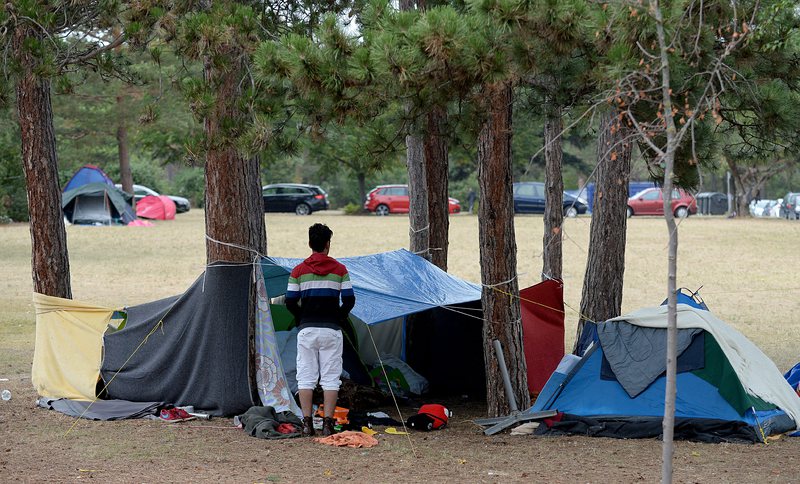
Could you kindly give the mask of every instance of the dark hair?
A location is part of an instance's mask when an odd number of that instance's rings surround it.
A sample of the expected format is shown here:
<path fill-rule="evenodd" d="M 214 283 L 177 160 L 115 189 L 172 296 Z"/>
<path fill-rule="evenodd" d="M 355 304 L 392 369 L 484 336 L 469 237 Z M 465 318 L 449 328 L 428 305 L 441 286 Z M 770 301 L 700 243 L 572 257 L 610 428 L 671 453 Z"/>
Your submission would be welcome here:
<path fill-rule="evenodd" d="M 326 244 L 330 241 L 333 234 L 332 230 L 327 225 L 319 223 L 317 223 L 309 227 L 309 244 L 312 250 L 316 252 L 322 252 L 326 249 Z"/>

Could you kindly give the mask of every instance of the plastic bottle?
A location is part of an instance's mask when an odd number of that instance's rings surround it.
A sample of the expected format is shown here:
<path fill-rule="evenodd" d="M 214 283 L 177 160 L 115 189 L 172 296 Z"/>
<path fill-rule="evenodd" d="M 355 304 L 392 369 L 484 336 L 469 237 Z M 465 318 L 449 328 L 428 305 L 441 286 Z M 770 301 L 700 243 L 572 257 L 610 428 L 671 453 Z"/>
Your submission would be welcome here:
<path fill-rule="evenodd" d="M 1 396 L 2 400 L 7 401 L 11 400 L 12 396 L 12 395 L 10 391 L 11 390 L 5 389 L 0 393 L 0 398 Z"/>

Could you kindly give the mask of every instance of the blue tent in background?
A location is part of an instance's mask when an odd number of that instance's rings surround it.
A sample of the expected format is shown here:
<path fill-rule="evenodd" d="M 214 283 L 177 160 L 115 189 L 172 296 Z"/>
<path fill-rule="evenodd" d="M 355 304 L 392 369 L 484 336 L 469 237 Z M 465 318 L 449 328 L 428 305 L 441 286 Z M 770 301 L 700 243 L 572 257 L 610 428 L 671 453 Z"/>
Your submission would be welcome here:
<path fill-rule="evenodd" d="M 699 299 L 684 294 L 678 301 L 678 366 L 675 420 L 675 438 L 710 442 L 729 441 L 762 442 L 771 434 L 785 432 L 800 426 L 800 398 L 792 390 L 773 363 L 745 337 L 713 316 Z M 596 325 L 590 341 L 583 356 L 567 355 L 548 381 L 532 407 L 532 411 L 559 410 L 561 420 L 538 427 L 537 433 L 575 433 L 585 435 L 625 438 L 656 437 L 661 436 L 665 394 L 666 306 L 648 308 Z"/>
<path fill-rule="evenodd" d="M 96 166 L 92 165 L 85 165 L 75 172 L 75 173 L 63 188 L 62 193 L 64 193 L 90 183 L 103 183 L 115 187 L 114 183 L 103 170 Z"/>

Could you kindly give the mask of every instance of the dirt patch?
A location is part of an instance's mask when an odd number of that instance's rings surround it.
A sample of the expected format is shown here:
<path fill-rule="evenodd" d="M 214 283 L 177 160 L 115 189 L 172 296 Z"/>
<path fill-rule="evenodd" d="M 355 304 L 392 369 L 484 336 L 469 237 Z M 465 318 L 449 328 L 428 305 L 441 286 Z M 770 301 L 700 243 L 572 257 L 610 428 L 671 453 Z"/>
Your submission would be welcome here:
<path fill-rule="evenodd" d="M 410 436 L 379 434 L 379 446 L 369 449 L 330 448 L 307 439 L 268 441 L 253 438 L 232 426 L 232 419 L 217 419 L 170 424 L 145 420 L 110 422 L 79 420 L 33 406 L 36 396 L 25 374 L 0 384 L 12 390 L 13 400 L 0 403 L 0 475 L 3 481 L 69 481 L 94 478 L 106 482 L 178 482 L 203 481 L 254 482 L 426 482 L 654 482 L 661 479 L 661 443 L 655 440 L 621 440 L 579 437 L 484 436 L 472 419 L 483 417 L 482 405 L 449 403 L 455 415 L 447 429 L 428 433 L 414 432 Z M 799 482 L 800 439 L 785 437 L 766 445 L 677 443 L 674 464 L 675 482 Z M 405 415 L 413 409 L 401 408 Z"/>

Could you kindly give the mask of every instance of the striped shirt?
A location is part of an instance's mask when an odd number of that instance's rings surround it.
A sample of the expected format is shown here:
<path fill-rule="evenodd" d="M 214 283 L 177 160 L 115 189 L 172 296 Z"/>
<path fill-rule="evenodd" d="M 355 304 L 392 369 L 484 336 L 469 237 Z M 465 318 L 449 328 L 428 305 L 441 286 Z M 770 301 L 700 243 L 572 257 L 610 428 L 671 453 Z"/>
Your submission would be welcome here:
<path fill-rule="evenodd" d="M 314 252 L 311 256 L 294 268 L 288 280 L 287 290 L 285 299 L 287 308 L 295 317 L 298 327 L 326 327 L 336 329 L 341 329 L 341 325 L 346 319 L 355 302 L 355 297 L 349 275 L 345 266 L 324 253 Z"/>

